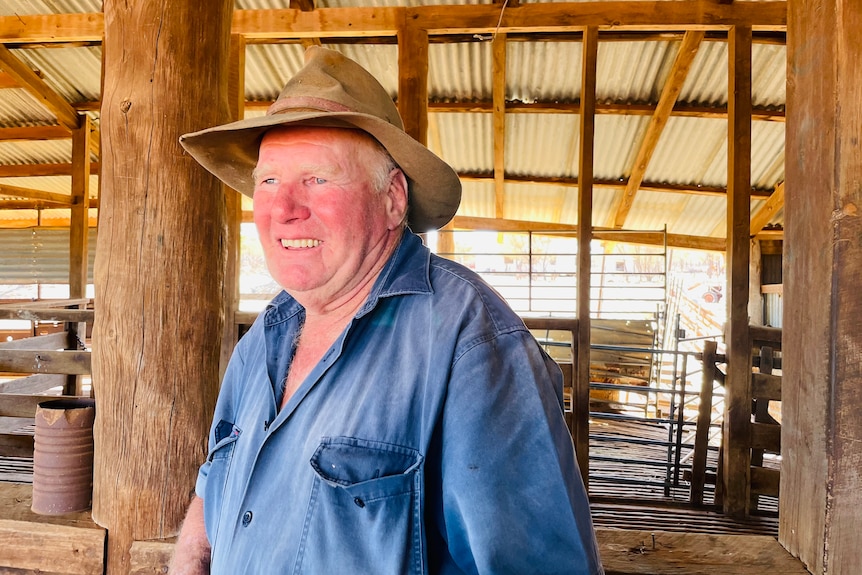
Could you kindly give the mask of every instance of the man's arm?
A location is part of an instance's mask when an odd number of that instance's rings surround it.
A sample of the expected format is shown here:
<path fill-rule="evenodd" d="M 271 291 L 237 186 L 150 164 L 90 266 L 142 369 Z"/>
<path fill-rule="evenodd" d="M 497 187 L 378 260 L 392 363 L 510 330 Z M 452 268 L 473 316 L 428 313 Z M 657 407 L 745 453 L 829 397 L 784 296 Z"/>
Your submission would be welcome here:
<path fill-rule="evenodd" d="M 443 417 L 440 450 L 441 505 L 437 510 L 438 524 L 451 560 L 462 572 L 486 575 L 502 572 L 524 574 L 596 575 L 603 574 L 590 515 L 588 499 L 577 466 L 571 438 L 565 424 L 562 405 L 562 378 L 558 368 L 542 352 L 528 333 L 512 332 L 471 348 L 457 360 L 452 370 Z"/>
<path fill-rule="evenodd" d="M 172 559 L 168 571 L 170 575 L 205 575 L 210 573 L 210 545 L 206 535 L 204 519 L 204 500 L 195 495 L 190 504 L 177 541 Z"/>

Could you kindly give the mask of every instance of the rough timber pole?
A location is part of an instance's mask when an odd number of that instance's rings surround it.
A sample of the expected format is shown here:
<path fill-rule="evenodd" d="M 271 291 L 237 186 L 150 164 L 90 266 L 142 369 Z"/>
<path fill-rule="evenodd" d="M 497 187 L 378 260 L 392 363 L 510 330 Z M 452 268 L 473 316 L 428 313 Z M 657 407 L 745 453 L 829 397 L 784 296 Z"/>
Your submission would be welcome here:
<path fill-rule="evenodd" d="M 179 135 L 227 120 L 228 54 L 232 0 L 212 0 L 204 5 L 194 0 L 105 0 L 104 83 L 101 114 L 102 154 L 100 221 L 95 276 L 97 307 L 93 338 L 93 375 L 97 407 L 93 518 L 108 530 L 107 575 L 129 573 L 129 549 L 133 541 L 168 537 L 178 532 L 198 466 L 205 453 L 206 431 L 217 393 L 220 336 L 222 332 L 225 218 L 221 185 L 184 154 L 178 142 Z"/>
<path fill-rule="evenodd" d="M 862 4 L 858 0 L 788 1 L 786 175 L 784 271 L 785 296 L 782 353 L 782 461 L 780 495 L 779 541 L 814 574 L 853 575 L 862 573 L 862 549 L 859 532 L 862 497 L 862 357 L 862 298 L 859 293 L 862 280 L 862 73 Z"/>

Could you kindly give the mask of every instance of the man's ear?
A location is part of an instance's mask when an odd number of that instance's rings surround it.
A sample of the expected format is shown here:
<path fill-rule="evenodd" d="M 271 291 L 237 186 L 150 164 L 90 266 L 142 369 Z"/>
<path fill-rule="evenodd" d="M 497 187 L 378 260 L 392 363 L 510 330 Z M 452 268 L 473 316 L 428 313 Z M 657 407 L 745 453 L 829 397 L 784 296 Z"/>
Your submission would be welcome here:
<path fill-rule="evenodd" d="M 388 221 L 388 229 L 393 230 L 400 228 L 405 220 L 408 204 L 408 184 L 405 176 L 400 168 L 393 168 L 389 176 L 389 183 L 386 192 L 387 199 L 386 202 Z"/>

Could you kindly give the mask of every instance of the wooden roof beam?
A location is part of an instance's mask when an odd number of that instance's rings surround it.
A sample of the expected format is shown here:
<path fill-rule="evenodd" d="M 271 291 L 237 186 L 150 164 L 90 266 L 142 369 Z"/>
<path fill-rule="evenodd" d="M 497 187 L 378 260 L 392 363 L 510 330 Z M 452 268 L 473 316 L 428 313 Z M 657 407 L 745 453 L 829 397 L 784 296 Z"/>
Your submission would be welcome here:
<path fill-rule="evenodd" d="M 750 230 L 750 235 L 753 237 L 757 236 L 769 222 L 772 218 L 784 205 L 784 195 L 785 183 L 781 182 L 762 207 L 751 217 Z"/>
<path fill-rule="evenodd" d="M 564 102 L 506 102 L 506 113 L 544 114 L 579 114 L 580 101 Z M 491 113 L 493 109 L 493 101 L 480 101 L 450 102 L 429 102 L 429 111 L 433 113 Z M 727 106 L 704 106 L 681 104 L 675 104 L 670 112 L 670 116 L 718 119 L 727 120 Z M 655 115 L 657 105 L 648 103 L 634 104 L 596 103 L 596 114 L 619 115 Z M 753 108 L 752 120 L 785 122 L 785 111 L 781 109 Z M 273 101 L 248 102 L 250 108 L 266 109 Z"/>
<path fill-rule="evenodd" d="M 571 102 L 522 102 L 518 101 L 506 102 L 506 113 L 549 114 L 578 114 L 580 107 L 580 102 L 576 100 Z M 444 102 L 428 101 L 428 108 L 430 113 L 493 113 L 493 101 Z M 690 117 L 726 120 L 727 116 L 727 106 L 705 106 L 676 104 L 669 115 L 676 117 Z M 655 113 L 656 105 L 647 103 L 637 104 L 596 103 L 596 114 L 621 115 L 651 115 Z M 762 108 L 753 108 L 752 121 L 785 121 L 785 110 Z M 73 106 L 78 112 L 100 111 L 101 101 L 74 102 Z M 265 111 L 275 100 L 255 100 L 245 102 L 245 110 Z"/>
<path fill-rule="evenodd" d="M 0 68 L 13 78 L 38 101 L 56 116 L 59 124 L 70 130 L 77 129 L 80 125 L 80 118 L 76 110 L 61 96 L 46 83 L 32 70 L 12 53 L 9 49 L 4 46 L 0 45 Z"/>
<path fill-rule="evenodd" d="M 29 177 L 54 176 L 70 176 L 72 173 L 72 163 L 52 163 L 50 164 L 30 164 L 0 165 L 0 178 Z M 90 164 L 90 172 L 94 174 L 99 172 L 100 165 L 97 161 Z"/>
<path fill-rule="evenodd" d="M 43 200 L 49 202 L 58 206 L 67 207 L 71 206 L 73 202 L 71 196 L 67 195 L 2 184 L 0 184 L 0 196 L 7 196 L 15 198 L 19 198 L 33 200 Z"/>
<path fill-rule="evenodd" d="M 0 128 L 0 141 L 34 141 L 68 139 L 72 139 L 72 132 L 64 126 L 54 125 L 42 126 L 12 127 Z M 90 137 L 89 136 L 90 153 L 98 157 L 100 154 L 100 135 L 99 128 L 93 123 L 89 123 Z"/>
<path fill-rule="evenodd" d="M 505 34 L 495 34 L 492 41 L 493 81 L 492 91 L 493 95 L 493 135 L 495 214 L 498 219 L 504 217 L 505 211 L 505 176 L 506 106 L 505 98 L 506 94 L 506 51 L 507 43 Z"/>
<path fill-rule="evenodd" d="M 681 235 L 677 234 L 666 234 L 661 231 L 631 231 L 602 228 L 593 228 L 592 234 L 593 238 L 602 240 L 651 245 L 664 245 L 666 235 L 668 246 L 681 248 L 714 251 L 724 251 L 726 246 L 725 239 L 721 238 Z M 568 224 L 504 219 L 461 216 L 456 216 L 453 221 L 454 229 L 471 230 L 482 230 L 508 232 L 529 231 L 577 235 L 579 226 Z"/>
<path fill-rule="evenodd" d="M 590 26 L 603 30 L 706 30 L 727 29 L 735 25 L 746 24 L 758 30 L 786 30 L 786 2 L 745 2 L 728 5 L 720 5 L 711 0 L 693 0 L 684 2 L 640 1 L 612 1 L 524 4 L 502 11 L 494 4 L 476 5 L 448 6 L 442 11 L 437 7 L 408 8 L 408 17 L 415 20 L 416 25 L 427 29 L 430 34 L 475 33 L 561 32 L 577 30 Z"/>
<path fill-rule="evenodd" d="M 727 192 L 726 188 L 720 187 L 693 185 L 667 184 L 646 182 L 641 184 L 640 190 L 645 191 L 663 193 L 678 193 L 715 196 L 726 196 Z M 514 183 L 576 187 L 580 186 L 578 178 L 566 177 L 555 177 L 520 175 L 507 175 L 505 179 L 506 183 Z M 626 186 L 626 180 L 593 180 L 593 188 L 618 189 Z M 458 177 L 463 181 L 484 182 L 493 179 L 493 175 L 487 174 L 466 173 L 462 172 Z M 751 197 L 769 198 L 774 192 L 769 190 L 757 189 L 751 189 Z"/>
<path fill-rule="evenodd" d="M 634 202 L 635 197 L 672 110 L 681 91 L 704 37 L 704 31 L 690 31 L 685 34 L 669 75 L 640 147 L 632 170 L 618 207 L 613 217 L 612 226 L 618 229 L 622 228 Z"/>
<path fill-rule="evenodd" d="M 442 11 L 439 6 L 407 8 L 394 7 L 328 8 L 305 11 L 293 9 L 267 10 L 234 10 L 231 33 L 244 35 L 247 40 L 273 40 L 290 38 L 396 36 L 401 22 L 406 21 L 433 34 L 470 34 L 579 31 L 589 25 L 603 30 L 664 31 L 697 30 L 725 30 L 734 25 L 749 25 L 756 31 L 787 31 L 787 3 L 783 1 L 717 3 L 712 0 L 695 0 L 680 2 L 626 0 L 622 1 L 567 2 L 512 5 L 502 12 L 496 4 L 448 6 Z M 104 31 L 103 13 L 20 15 L 0 17 L 0 44 L 43 43 L 101 42 Z"/>

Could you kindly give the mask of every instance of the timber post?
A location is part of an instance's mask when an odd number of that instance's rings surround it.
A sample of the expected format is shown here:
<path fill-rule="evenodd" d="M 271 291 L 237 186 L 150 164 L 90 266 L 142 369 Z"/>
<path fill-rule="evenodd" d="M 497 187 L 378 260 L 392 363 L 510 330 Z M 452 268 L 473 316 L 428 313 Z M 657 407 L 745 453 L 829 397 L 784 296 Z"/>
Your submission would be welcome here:
<path fill-rule="evenodd" d="M 862 503 L 862 419 L 858 416 L 862 403 L 862 364 L 859 351 L 862 338 L 862 300 L 858 292 L 862 270 L 862 102 L 860 95 L 862 72 L 862 5 L 856 0 L 826 0 L 815 2 L 788 1 L 786 171 L 784 286 L 785 310 L 782 349 L 782 470 L 781 475 L 779 541 L 813 573 L 848 575 L 862 572 L 862 548 L 859 544 L 859 510 Z"/>
<path fill-rule="evenodd" d="M 192 0 L 104 2 L 104 82 L 101 115 L 102 152 L 99 239 L 95 274 L 96 310 L 93 338 L 93 376 L 96 404 L 93 519 L 108 530 L 106 574 L 129 573 L 129 551 L 133 541 L 168 538 L 178 531 L 193 488 L 197 468 L 205 456 L 207 431 L 217 392 L 223 315 L 225 244 L 225 203 L 221 184 L 184 153 L 178 141 L 180 135 L 227 121 L 228 63 L 232 1 L 208 2 L 206 8 Z"/>

